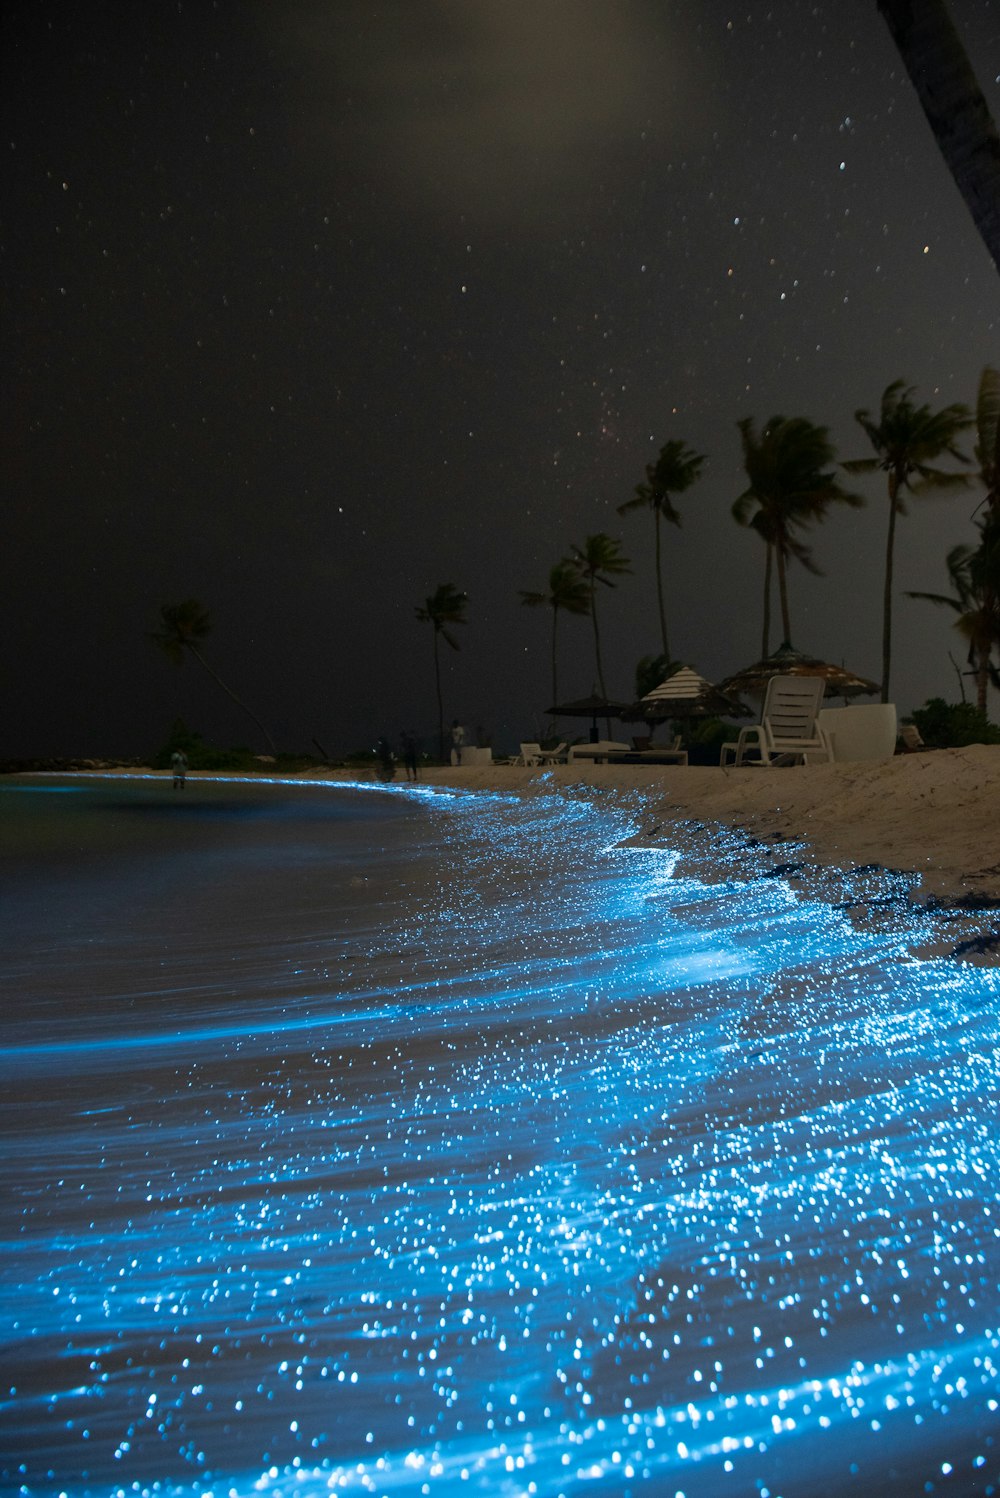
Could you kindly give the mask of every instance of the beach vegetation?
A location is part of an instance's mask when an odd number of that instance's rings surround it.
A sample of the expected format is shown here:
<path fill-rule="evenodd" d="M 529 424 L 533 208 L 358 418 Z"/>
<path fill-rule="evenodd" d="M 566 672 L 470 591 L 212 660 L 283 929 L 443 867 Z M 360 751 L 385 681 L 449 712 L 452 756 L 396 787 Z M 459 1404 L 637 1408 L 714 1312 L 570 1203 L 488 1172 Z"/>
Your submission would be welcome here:
<path fill-rule="evenodd" d="M 680 527 L 682 517 L 673 502 L 673 497 L 687 491 L 697 480 L 706 457 L 686 447 L 683 441 L 673 440 L 662 446 L 655 462 L 646 466 L 645 481 L 636 486 L 633 497 L 618 507 L 618 513 L 623 514 L 642 508 L 650 510 L 654 520 L 656 585 L 663 657 L 670 657 L 663 587 L 662 565 L 661 520 Z"/>
<path fill-rule="evenodd" d="M 748 486 L 731 506 L 735 521 L 757 532 L 765 546 L 765 562 L 761 658 L 769 654 L 772 573 L 777 575 L 783 639 L 792 639 L 787 582 L 787 566 L 792 559 L 813 574 L 821 573 L 809 548 L 801 538 L 801 531 L 825 518 L 831 503 L 861 506 L 864 498 L 843 488 L 834 470 L 835 452 L 826 429 L 804 418 L 786 418 L 776 414 L 758 431 L 751 416 L 738 422 Z"/>
<path fill-rule="evenodd" d="M 253 722 L 261 733 L 270 754 L 277 756 L 277 750 L 270 734 L 254 713 L 218 674 L 203 654 L 201 646 L 213 628 L 210 614 L 197 599 L 189 598 L 178 603 L 161 605 L 159 628 L 148 633 L 149 637 L 177 667 L 189 656 L 193 657 L 216 683 L 241 709 Z"/>
<path fill-rule="evenodd" d="M 606 700 L 607 696 L 603 667 L 596 601 L 598 584 L 612 589 L 616 585 L 614 578 L 631 572 L 630 560 L 622 554 L 620 541 L 603 532 L 587 536 L 582 546 L 571 546 L 571 560 L 587 586 L 590 604 L 589 610 L 593 626 L 596 674 L 601 694 Z"/>
<path fill-rule="evenodd" d="M 180 750 L 186 757 L 191 771 L 239 772 L 259 771 L 261 767 L 260 760 L 249 747 L 222 747 L 206 742 L 200 733 L 189 728 L 182 718 L 177 718 L 172 725 L 166 741 L 152 758 L 152 767 L 158 769 L 170 769 L 173 752 Z"/>
<path fill-rule="evenodd" d="M 665 653 L 644 655 L 636 664 L 634 679 L 636 699 L 639 699 L 651 692 L 664 681 L 681 669 L 683 663 L 671 660 Z"/>
<path fill-rule="evenodd" d="M 675 731 L 682 733 L 689 758 L 689 764 L 718 766 L 720 760 L 720 751 L 724 743 L 738 741 L 739 728 L 718 717 L 707 717 L 698 719 L 690 719 L 674 724 Z"/>
<path fill-rule="evenodd" d="M 589 613 L 591 604 L 590 589 L 573 561 L 569 559 L 562 559 L 550 569 L 547 592 L 520 590 L 520 598 L 523 605 L 534 607 L 548 607 L 551 611 L 551 700 L 553 705 L 558 704 L 557 628 L 559 611 L 581 616 Z"/>
<path fill-rule="evenodd" d="M 1000 652 L 1000 580 L 999 572 L 1000 550 L 995 542 L 984 538 L 978 548 L 960 544 L 949 551 L 946 564 L 954 591 L 951 595 L 926 592 L 909 592 L 908 596 L 949 608 L 956 616 L 954 624 L 968 644 L 967 660 L 977 681 L 977 710 L 986 716 L 988 684 L 1000 690 L 1000 671 L 993 659 L 994 652 Z"/>
<path fill-rule="evenodd" d="M 928 700 L 923 707 L 914 710 L 912 717 L 926 746 L 930 748 L 953 748 L 976 744 L 1000 744 L 1000 727 L 990 722 L 985 713 L 971 703 L 948 703 L 938 696 Z"/>
<path fill-rule="evenodd" d="M 433 630 L 433 652 L 438 720 L 439 752 L 442 762 L 445 757 L 445 732 L 439 649 L 439 642 L 441 638 L 453 650 L 458 651 L 460 646 L 450 627 L 466 623 L 467 594 L 459 590 L 452 583 L 442 583 L 415 610 L 417 620 L 422 623 L 429 623 Z"/>
<path fill-rule="evenodd" d="M 915 390 L 900 379 L 885 387 L 877 419 L 866 409 L 860 409 L 854 414 L 874 449 L 874 457 L 846 461 L 842 466 L 851 474 L 882 470 L 887 476 L 889 511 L 884 564 L 881 701 L 889 702 L 892 639 L 894 546 L 897 518 L 906 514 L 906 496 L 951 490 L 969 484 L 968 472 L 942 469 L 935 465 L 944 456 L 966 465 L 970 460 L 956 446 L 961 433 L 972 425 L 973 417 L 968 407 L 957 402 L 934 412 L 930 406 L 915 404 Z"/>

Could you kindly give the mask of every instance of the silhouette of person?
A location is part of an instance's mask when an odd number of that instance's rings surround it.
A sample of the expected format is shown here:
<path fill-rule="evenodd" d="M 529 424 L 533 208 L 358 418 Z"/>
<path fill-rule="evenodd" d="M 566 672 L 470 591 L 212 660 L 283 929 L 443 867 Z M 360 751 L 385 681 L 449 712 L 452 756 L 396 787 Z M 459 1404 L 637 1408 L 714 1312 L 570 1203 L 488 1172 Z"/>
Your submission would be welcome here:
<path fill-rule="evenodd" d="M 173 790 L 183 789 L 185 785 L 185 779 L 188 766 L 188 760 L 186 755 L 182 750 L 178 749 L 171 754 L 171 766 L 173 778 Z"/>
<path fill-rule="evenodd" d="M 416 781 L 418 777 L 418 745 L 413 733 L 407 730 L 401 734 L 402 757 L 408 780 Z"/>
<path fill-rule="evenodd" d="M 451 733 L 452 744 L 451 761 L 453 765 L 462 765 L 462 753 L 465 740 L 465 730 L 457 718 L 453 722 Z"/>

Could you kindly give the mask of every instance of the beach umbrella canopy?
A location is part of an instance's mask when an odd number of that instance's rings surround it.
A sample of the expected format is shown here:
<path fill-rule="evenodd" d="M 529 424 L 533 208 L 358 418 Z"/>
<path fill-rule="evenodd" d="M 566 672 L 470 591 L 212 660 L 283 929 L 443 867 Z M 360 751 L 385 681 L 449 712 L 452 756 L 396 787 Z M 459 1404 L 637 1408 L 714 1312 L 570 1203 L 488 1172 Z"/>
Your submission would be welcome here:
<path fill-rule="evenodd" d="M 763 695 L 771 678 L 776 675 L 820 677 L 825 681 L 825 697 L 847 697 L 876 694 L 881 690 L 878 684 L 854 673 L 846 668 L 800 652 L 786 642 L 769 656 L 739 671 L 720 684 L 720 689 L 727 692 Z"/>
<path fill-rule="evenodd" d="M 590 718 L 592 722 L 592 734 L 595 741 L 598 737 L 597 721 L 598 717 L 609 718 L 620 718 L 627 704 L 592 693 L 590 696 L 550 707 L 546 713 L 552 717 L 575 717 Z"/>
<path fill-rule="evenodd" d="M 730 695 L 722 691 L 690 668 L 684 667 L 667 678 L 654 689 L 624 711 L 622 716 L 631 721 L 662 722 L 681 718 L 750 716 L 750 710 Z"/>

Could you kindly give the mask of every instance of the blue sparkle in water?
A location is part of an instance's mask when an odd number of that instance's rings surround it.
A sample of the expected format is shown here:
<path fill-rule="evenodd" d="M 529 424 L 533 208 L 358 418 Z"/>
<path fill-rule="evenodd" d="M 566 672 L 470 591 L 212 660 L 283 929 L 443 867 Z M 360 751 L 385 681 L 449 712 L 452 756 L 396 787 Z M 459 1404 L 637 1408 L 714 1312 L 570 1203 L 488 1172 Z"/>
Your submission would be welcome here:
<path fill-rule="evenodd" d="M 857 879 L 845 878 L 841 911 L 796 895 L 783 878 L 732 876 L 710 885 L 679 874 L 676 853 L 621 845 L 637 826 L 629 812 L 546 790 L 525 801 L 421 789 L 255 785 L 246 817 L 132 817 L 164 784 L 91 781 L 86 808 L 66 814 L 67 863 L 50 841 L 18 865 L 20 900 L 3 928 L 9 997 L 0 1029 L 4 1083 L 0 1311 L 7 1379 L 0 1415 L 4 1488 L 29 1494 L 603 1493 L 767 1494 L 992 1492 L 997 1482 L 1000 1196 L 995 1108 L 999 1066 L 995 971 L 913 958 L 912 940 L 928 923 L 887 877 L 865 887 L 883 919 L 861 931 L 847 920 Z M 224 778 L 210 794 L 246 798 L 248 782 Z"/>

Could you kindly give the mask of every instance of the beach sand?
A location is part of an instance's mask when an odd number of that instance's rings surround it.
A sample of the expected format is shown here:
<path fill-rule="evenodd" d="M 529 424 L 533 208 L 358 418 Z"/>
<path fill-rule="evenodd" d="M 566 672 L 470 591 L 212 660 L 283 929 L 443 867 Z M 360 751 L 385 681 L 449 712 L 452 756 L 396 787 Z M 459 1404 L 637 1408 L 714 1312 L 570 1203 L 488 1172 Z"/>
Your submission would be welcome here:
<path fill-rule="evenodd" d="M 900 755 L 883 762 L 825 764 L 772 769 L 742 768 L 611 766 L 558 766 L 538 769 L 499 765 L 427 771 L 424 783 L 525 793 L 552 786 L 624 798 L 641 813 L 645 841 L 673 844 L 696 854 L 699 830 L 722 827 L 744 833 L 748 851 L 766 842 L 774 845 L 776 857 L 790 857 L 782 843 L 796 843 L 795 859 L 816 869 L 876 866 L 919 876 L 918 898 L 985 907 L 1000 902 L 1000 746 L 975 745 L 964 748 Z"/>

